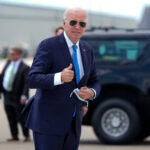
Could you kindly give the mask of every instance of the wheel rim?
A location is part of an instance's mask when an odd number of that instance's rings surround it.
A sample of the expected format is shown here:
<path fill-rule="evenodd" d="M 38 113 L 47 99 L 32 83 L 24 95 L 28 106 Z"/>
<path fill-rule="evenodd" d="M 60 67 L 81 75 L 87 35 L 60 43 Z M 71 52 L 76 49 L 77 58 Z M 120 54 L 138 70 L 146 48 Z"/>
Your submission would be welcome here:
<path fill-rule="evenodd" d="M 124 135 L 127 131 L 129 127 L 130 123 L 130 121 L 127 113 L 121 109 L 117 108 L 114 108 L 107 110 L 102 117 L 101 124 L 102 122 L 102 127 L 103 131 L 109 135 L 114 137 L 118 137 Z"/>

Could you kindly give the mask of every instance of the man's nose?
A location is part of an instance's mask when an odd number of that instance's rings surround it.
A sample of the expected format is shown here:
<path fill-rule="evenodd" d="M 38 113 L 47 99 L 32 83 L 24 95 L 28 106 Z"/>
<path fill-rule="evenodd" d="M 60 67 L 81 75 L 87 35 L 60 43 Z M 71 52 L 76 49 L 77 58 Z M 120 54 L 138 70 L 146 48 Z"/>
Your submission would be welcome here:
<path fill-rule="evenodd" d="M 81 28 L 79 23 L 78 22 L 75 26 L 75 28 Z"/>

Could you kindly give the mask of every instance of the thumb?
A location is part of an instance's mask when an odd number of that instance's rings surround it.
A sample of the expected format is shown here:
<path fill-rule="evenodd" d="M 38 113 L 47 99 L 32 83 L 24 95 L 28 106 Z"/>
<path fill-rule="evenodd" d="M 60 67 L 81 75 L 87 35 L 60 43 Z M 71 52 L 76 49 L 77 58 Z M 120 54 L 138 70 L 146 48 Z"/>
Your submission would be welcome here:
<path fill-rule="evenodd" d="M 70 70 L 72 69 L 72 64 L 70 62 L 70 65 L 66 68 Z"/>

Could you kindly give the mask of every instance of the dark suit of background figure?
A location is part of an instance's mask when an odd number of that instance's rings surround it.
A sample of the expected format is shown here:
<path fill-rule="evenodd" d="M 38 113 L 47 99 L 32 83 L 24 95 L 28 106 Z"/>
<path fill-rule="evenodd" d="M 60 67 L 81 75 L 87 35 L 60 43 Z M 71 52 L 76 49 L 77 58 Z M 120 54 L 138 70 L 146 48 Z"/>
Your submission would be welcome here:
<path fill-rule="evenodd" d="M 28 79 L 30 88 L 37 88 L 36 93 L 33 99 L 28 116 L 26 122 L 27 127 L 33 130 L 34 142 L 36 150 L 77 150 L 79 143 L 81 131 L 82 117 L 82 108 L 85 103 L 81 101 L 77 98 L 74 93 L 70 98 L 70 95 L 75 88 L 79 88 L 80 89 L 84 87 L 89 92 L 85 92 L 85 96 L 89 98 L 93 90 L 89 89 L 90 88 L 94 89 L 97 96 L 100 89 L 96 72 L 93 54 L 91 47 L 84 42 L 79 40 L 79 45 L 83 64 L 84 74 L 79 83 L 76 83 L 72 58 L 63 32 L 61 35 L 43 40 L 39 46 L 29 73 Z M 56 73 L 58 73 L 61 72 L 61 79 L 63 83 L 58 85 L 54 85 L 54 81 Z M 78 11 L 82 13 L 81 16 L 86 13 L 81 9 Z M 80 97 L 84 98 L 83 94 L 81 91 Z M 82 27 L 81 32 L 85 31 Z M 75 116 L 73 115 L 75 111 Z"/>
<path fill-rule="evenodd" d="M 10 56 L 10 60 L 8 60 L 1 74 L 1 85 L 2 89 L 1 89 L 4 96 L 4 106 L 8 120 L 11 134 L 13 136 L 7 141 L 15 141 L 19 140 L 18 135 L 18 119 L 23 108 L 25 104 L 29 94 L 29 91 L 28 86 L 26 80 L 27 75 L 29 71 L 29 66 L 24 63 L 21 59 L 22 54 L 22 50 L 20 48 L 16 48 L 11 49 Z M 11 62 L 11 61 L 18 62 L 16 61 L 20 61 L 20 62 L 15 74 L 12 86 L 12 90 L 11 91 L 7 91 L 3 86 L 4 79 L 6 71 L 9 66 Z M 22 131 L 25 138 L 24 141 L 28 141 L 29 139 L 29 131 L 27 128 L 26 129 L 22 123 L 21 122 Z M 15 59 L 15 60 L 12 59 L 16 58 Z"/>

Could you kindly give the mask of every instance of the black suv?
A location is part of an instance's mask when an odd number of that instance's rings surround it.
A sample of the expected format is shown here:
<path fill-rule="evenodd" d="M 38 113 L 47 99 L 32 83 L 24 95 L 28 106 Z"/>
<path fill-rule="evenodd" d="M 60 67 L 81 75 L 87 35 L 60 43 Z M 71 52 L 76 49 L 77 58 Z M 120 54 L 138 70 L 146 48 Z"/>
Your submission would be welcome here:
<path fill-rule="evenodd" d="M 85 33 L 82 39 L 88 42 L 93 48 L 95 54 L 96 64 L 102 89 L 100 94 L 96 100 L 90 102 L 89 106 L 89 110 L 87 114 L 83 119 L 83 125 L 89 125 L 93 127 L 94 131 L 101 142 L 109 144 L 122 144 L 129 143 L 142 140 L 150 135 L 150 30 L 138 30 L 104 29 L 93 29 Z"/>

